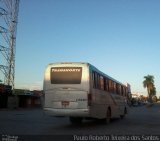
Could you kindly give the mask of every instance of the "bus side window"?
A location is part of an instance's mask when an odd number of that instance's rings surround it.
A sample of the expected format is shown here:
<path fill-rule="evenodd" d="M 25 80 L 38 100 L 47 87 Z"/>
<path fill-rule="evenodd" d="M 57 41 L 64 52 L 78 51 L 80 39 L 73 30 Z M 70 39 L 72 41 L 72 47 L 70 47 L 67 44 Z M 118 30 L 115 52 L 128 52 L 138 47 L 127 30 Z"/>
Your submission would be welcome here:
<path fill-rule="evenodd" d="M 116 94 L 119 94 L 119 85 L 120 84 L 116 83 Z"/>
<path fill-rule="evenodd" d="M 123 96 L 123 86 L 121 84 L 121 94 L 119 94 Z"/>
<path fill-rule="evenodd" d="M 106 78 L 104 77 L 103 81 L 104 79 L 104 89 L 106 92 Z"/>
<path fill-rule="evenodd" d="M 128 99 L 128 88 L 126 86 L 126 96 Z"/>
<path fill-rule="evenodd" d="M 109 91 L 109 82 L 108 78 L 104 78 L 104 89 L 105 91 Z"/>
<path fill-rule="evenodd" d="M 97 79 L 97 73 L 95 71 L 95 88 L 97 88 L 97 81 L 98 77 Z"/>
<path fill-rule="evenodd" d="M 126 98 L 126 88 L 124 86 L 124 95 Z"/>
<path fill-rule="evenodd" d="M 95 87 L 93 88 L 98 89 L 100 88 L 100 81 L 99 74 L 96 72 L 94 72 L 94 81 L 95 79 L 94 83 Z"/>
<path fill-rule="evenodd" d="M 113 92 L 116 93 L 116 84 L 117 83 L 113 82 Z"/>
<path fill-rule="evenodd" d="M 109 92 L 111 92 L 111 80 L 109 80 Z"/>
<path fill-rule="evenodd" d="M 112 80 L 109 80 L 109 91 L 113 93 L 114 91 L 114 84 Z"/>
<path fill-rule="evenodd" d="M 100 76 L 97 72 L 97 84 L 98 84 L 97 88 L 100 89 Z"/>
<path fill-rule="evenodd" d="M 100 89 L 103 90 L 104 90 L 104 77 L 102 76 L 100 76 Z"/>
<path fill-rule="evenodd" d="M 96 88 L 96 84 L 95 77 L 95 72 L 92 72 L 92 80 L 93 88 Z"/>
<path fill-rule="evenodd" d="M 121 96 L 122 91 L 120 83 L 118 89 L 119 89 L 119 93 Z"/>
<path fill-rule="evenodd" d="M 123 89 L 122 95 L 125 96 L 126 94 L 125 88 L 126 87 L 122 86 L 122 91 Z"/>

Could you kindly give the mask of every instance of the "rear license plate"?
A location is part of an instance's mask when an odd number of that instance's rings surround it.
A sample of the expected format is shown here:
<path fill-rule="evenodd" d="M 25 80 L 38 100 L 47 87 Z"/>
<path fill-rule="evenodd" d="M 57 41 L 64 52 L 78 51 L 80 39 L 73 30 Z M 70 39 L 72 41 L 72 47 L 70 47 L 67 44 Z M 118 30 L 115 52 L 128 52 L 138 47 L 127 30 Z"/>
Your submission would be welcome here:
<path fill-rule="evenodd" d="M 61 101 L 62 106 L 67 107 L 65 106 L 69 106 L 69 101 Z"/>

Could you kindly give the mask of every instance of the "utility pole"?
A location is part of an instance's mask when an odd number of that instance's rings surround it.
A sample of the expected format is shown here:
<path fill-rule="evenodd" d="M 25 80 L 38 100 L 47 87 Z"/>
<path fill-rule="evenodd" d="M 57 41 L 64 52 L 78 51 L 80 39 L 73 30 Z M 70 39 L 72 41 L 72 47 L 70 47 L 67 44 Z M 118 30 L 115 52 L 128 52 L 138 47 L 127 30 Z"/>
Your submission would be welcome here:
<path fill-rule="evenodd" d="M 0 79 L 3 80 L 4 80 L 4 84 L 12 86 L 13 90 L 14 89 L 14 85 L 15 69 L 15 62 L 16 44 L 16 40 L 17 26 L 18 20 L 19 4 L 20 0 L 0 0 L 0 73 Z"/>

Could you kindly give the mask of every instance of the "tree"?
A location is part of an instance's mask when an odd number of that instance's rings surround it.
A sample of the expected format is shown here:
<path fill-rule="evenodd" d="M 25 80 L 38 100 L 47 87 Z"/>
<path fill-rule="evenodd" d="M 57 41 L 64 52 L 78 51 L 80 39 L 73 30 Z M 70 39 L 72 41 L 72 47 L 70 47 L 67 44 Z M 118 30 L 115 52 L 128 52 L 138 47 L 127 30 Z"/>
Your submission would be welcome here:
<path fill-rule="evenodd" d="M 151 96 L 156 96 L 156 89 L 154 83 L 153 86 L 151 90 Z"/>
<path fill-rule="evenodd" d="M 146 97 L 142 95 L 140 95 L 139 98 L 141 102 L 145 102 L 146 101 Z"/>
<path fill-rule="evenodd" d="M 147 88 L 148 96 L 150 102 L 152 102 L 152 97 L 154 93 L 155 96 L 156 92 L 156 89 L 154 85 L 154 76 L 152 75 L 146 75 L 148 76 L 144 76 L 145 81 L 144 79 L 143 84 L 144 88 Z"/>
<path fill-rule="evenodd" d="M 153 102 L 157 102 L 158 101 L 157 96 L 154 95 L 152 98 Z"/>

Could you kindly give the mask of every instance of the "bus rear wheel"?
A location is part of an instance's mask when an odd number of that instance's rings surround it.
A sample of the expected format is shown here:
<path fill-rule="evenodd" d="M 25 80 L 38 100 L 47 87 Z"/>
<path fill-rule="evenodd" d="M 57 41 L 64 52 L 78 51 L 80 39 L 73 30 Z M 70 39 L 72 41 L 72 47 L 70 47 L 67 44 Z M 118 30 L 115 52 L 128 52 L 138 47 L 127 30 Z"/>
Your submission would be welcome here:
<path fill-rule="evenodd" d="M 125 107 L 123 115 L 120 115 L 120 118 L 123 119 L 127 113 L 127 108 Z"/>
<path fill-rule="evenodd" d="M 106 121 L 105 119 L 106 124 L 109 124 L 111 121 L 111 109 L 109 107 L 107 110 L 106 117 Z"/>
<path fill-rule="evenodd" d="M 74 124 L 81 124 L 82 122 L 82 118 L 80 117 L 69 117 L 71 123 Z"/>

